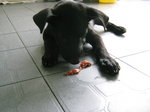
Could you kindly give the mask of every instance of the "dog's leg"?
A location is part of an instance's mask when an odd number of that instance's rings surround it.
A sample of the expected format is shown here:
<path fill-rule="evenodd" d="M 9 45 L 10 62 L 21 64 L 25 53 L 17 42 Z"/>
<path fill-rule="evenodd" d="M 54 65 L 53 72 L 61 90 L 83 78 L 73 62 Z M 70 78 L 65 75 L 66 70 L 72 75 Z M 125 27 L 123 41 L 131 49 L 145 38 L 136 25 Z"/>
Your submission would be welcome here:
<path fill-rule="evenodd" d="M 57 64 L 58 60 L 58 53 L 59 55 L 57 44 L 56 46 L 56 41 L 54 39 L 51 35 L 47 35 L 45 32 L 43 36 L 44 42 L 45 52 L 42 58 L 42 63 L 44 67 L 50 67 L 56 64 Z"/>
<path fill-rule="evenodd" d="M 110 22 L 109 21 L 106 25 L 107 31 L 109 31 L 117 35 L 121 35 L 125 33 L 126 31 L 126 29 L 124 27 L 120 26 L 118 26 Z M 97 18 L 98 19 L 94 19 L 94 24 L 101 25 L 101 21 Z"/>
<path fill-rule="evenodd" d="M 108 22 L 107 26 L 106 24 L 107 31 L 108 31 L 112 32 L 117 35 L 121 35 L 126 32 L 126 29 L 124 27 L 120 26 L 118 26 L 110 22 Z"/>
<path fill-rule="evenodd" d="M 112 58 L 110 56 L 106 49 L 102 40 L 100 36 L 93 31 L 94 30 L 89 29 L 87 34 L 86 37 L 87 42 L 91 44 L 93 48 L 94 52 L 94 54 L 96 57 L 96 59 L 102 71 L 103 72 L 105 73 L 114 75 L 119 73 L 120 67 L 118 63 Z"/>

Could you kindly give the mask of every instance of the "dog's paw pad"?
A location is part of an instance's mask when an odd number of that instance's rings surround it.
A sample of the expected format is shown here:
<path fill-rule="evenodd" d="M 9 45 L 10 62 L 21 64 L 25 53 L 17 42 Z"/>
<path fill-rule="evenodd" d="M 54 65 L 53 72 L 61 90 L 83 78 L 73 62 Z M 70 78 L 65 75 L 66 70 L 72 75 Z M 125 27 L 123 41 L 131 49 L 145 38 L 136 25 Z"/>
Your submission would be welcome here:
<path fill-rule="evenodd" d="M 120 67 L 119 65 L 114 59 L 110 58 L 103 58 L 105 59 L 100 59 L 99 62 L 100 67 L 102 71 L 103 72 L 109 74 L 114 75 L 119 73 Z"/>

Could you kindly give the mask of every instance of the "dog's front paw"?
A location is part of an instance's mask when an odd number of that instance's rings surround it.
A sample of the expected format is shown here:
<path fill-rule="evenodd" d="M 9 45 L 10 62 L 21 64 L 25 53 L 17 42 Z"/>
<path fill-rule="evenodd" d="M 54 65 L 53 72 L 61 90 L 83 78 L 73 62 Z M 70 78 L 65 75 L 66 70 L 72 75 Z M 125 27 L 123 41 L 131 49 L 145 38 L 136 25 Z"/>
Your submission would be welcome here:
<path fill-rule="evenodd" d="M 120 69 L 120 66 L 119 65 L 114 59 L 110 58 L 100 58 L 99 61 L 99 65 L 102 72 L 107 74 L 114 75 L 118 74 Z"/>
<path fill-rule="evenodd" d="M 51 67 L 55 65 L 56 63 L 57 65 L 58 60 L 56 58 L 52 58 L 47 56 L 43 56 L 42 59 L 42 63 L 44 67 Z"/>

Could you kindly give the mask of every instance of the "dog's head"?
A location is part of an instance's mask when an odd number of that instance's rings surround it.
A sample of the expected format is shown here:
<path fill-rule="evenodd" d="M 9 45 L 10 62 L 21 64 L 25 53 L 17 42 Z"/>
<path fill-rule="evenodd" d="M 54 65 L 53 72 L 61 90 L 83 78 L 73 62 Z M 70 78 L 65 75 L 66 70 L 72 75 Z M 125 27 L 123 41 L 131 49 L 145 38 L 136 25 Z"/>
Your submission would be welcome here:
<path fill-rule="evenodd" d="M 79 57 L 82 51 L 83 45 L 85 41 L 86 34 L 88 31 L 88 24 L 90 20 L 95 19 L 99 19 L 101 22 L 101 24 L 104 28 L 105 29 L 109 18 L 103 13 L 100 11 L 92 8 L 80 3 L 74 2 L 62 2 L 62 1 L 58 3 L 52 8 L 50 9 L 45 9 L 33 16 L 33 19 L 36 24 L 39 27 L 41 34 L 43 31 L 46 23 L 47 21 L 48 25 L 46 29 L 46 31 L 51 30 L 53 30 L 48 32 L 52 32 L 57 44 L 58 44 L 60 52 L 65 59 L 73 64 L 78 63 Z"/>

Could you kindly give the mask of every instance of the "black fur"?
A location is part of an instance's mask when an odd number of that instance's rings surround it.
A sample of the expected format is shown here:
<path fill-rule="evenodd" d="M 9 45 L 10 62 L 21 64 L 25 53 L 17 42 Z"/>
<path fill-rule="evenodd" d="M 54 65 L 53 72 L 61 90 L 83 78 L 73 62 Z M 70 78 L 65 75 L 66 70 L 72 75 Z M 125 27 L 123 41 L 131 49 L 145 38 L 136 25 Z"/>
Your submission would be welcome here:
<path fill-rule="evenodd" d="M 57 64 L 58 60 L 58 55 L 61 54 L 64 58 L 64 59 L 73 64 L 75 64 L 79 63 L 79 58 L 82 52 L 84 43 L 86 42 L 92 45 L 95 56 L 98 63 L 101 68 L 102 71 L 109 74 L 118 74 L 120 69 L 120 67 L 118 63 L 113 59 L 110 56 L 106 49 L 100 36 L 93 31 L 88 25 L 89 21 L 93 20 L 95 24 L 101 25 L 103 26 L 105 31 L 109 31 L 114 33 L 118 35 L 120 35 L 126 32 L 125 28 L 118 26 L 115 25 L 109 22 L 109 17 L 102 12 L 93 8 L 89 7 L 84 4 L 79 3 L 75 2 L 62 2 L 62 1 L 58 3 L 51 9 L 50 8 L 42 10 L 33 17 L 34 21 L 39 28 L 42 34 L 43 30 L 44 30 L 43 36 L 45 48 L 45 53 L 43 57 L 42 58 L 42 62 L 45 67 L 49 67 L 54 65 Z M 48 23 L 48 26 L 44 29 L 46 22 Z"/>

